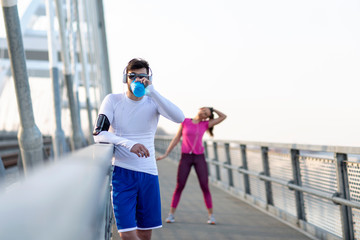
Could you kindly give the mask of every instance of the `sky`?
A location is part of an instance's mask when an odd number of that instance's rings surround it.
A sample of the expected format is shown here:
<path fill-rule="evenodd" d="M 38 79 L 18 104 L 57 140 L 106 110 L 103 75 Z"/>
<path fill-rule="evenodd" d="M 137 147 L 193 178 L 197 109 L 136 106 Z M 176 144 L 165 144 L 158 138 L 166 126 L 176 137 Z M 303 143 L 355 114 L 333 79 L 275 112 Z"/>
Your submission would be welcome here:
<path fill-rule="evenodd" d="M 359 91 L 360 67 L 360 2 L 355 0 L 216 0 L 185 0 L 181 1 L 157 0 L 131 0 L 126 1 L 104 0 L 104 7 L 112 82 L 113 93 L 125 92 L 126 87 L 122 82 L 122 72 L 129 60 L 135 57 L 141 57 L 148 61 L 153 72 L 153 84 L 157 91 L 182 109 L 186 117 L 194 117 L 200 107 L 209 106 L 219 110 L 228 116 L 226 120 L 214 128 L 214 139 L 352 146 L 360 146 L 360 96 Z M 172 135 L 177 132 L 179 125 L 162 117 L 159 122 L 159 126 Z"/>

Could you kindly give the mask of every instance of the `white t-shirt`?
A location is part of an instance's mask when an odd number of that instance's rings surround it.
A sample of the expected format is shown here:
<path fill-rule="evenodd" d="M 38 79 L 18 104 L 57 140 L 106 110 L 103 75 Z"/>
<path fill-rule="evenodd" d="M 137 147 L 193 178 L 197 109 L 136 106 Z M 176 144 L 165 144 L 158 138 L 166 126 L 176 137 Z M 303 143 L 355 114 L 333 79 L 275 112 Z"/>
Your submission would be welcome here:
<path fill-rule="evenodd" d="M 153 85 L 149 85 L 146 89 L 146 95 L 139 101 L 135 101 L 128 98 L 125 93 L 119 94 L 110 94 L 105 97 L 98 113 L 106 115 L 110 123 L 110 127 L 109 131 L 103 131 L 93 138 L 95 142 L 106 142 L 115 144 L 115 154 L 113 164 L 117 166 L 135 171 L 143 172 L 155 175 L 158 175 L 155 155 L 154 138 L 158 123 L 159 117 L 161 115 L 177 123 L 182 123 L 185 117 L 182 111 L 175 105 L 163 97 L 154 89 Z M 150 156 L 146 158 L 137 156 L 129 150 L 137 143 L 141 143 L 149 150 Z"/>

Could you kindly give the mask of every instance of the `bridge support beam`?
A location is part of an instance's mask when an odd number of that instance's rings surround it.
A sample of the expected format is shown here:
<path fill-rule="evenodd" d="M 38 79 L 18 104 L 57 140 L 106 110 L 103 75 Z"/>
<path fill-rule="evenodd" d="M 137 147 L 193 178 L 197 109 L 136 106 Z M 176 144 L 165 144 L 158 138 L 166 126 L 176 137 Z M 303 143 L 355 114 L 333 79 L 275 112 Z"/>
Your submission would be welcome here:
<path fill-rule="evenodd" d="M 46 8 L 49 21 L 48 26 L 48 43 L 49 53 L 50 75 L 52 80 L 54 104 L 55 122 L 56 128 L 53 137 L 53 143 L 54 153 L 55 157 L 58 157 L 65 153 L 67 149 L 64 131 L 63 132 L 61 121 L 61 102 L 59 80 L 59 71 L 57 66 L 58 64 L 56 43 L 56 39 L 54 29 L 54 6 L 52 0 L 46 0 L 47 8 Z"/>
<path fill-rule="evenodd" d="M 82 26 L 80 23 L 79 9 L 79 5 L 78 0 L 74 0 L 75 12 L 75 16 L 77 28 L 76 31 L 77 35 L 77 39 L 80 47 L 80 57 L 82 68 L 82 72 L 81 70 L 83 81 L 84 81 L 85 89 L 86 104 L 88 119 L 89 124 L 88 125 L 88 137 L 89 135 L 88 141 L 90 144 L 94 143 L 92 132 L 93 132 L 92 105 L 91 107 L 90 94 L 90 78 L 89 73 L 87 67 L 88 66 L 87 55 L 85 48 L 85 42 L 83 38 L 82 31 Z"/>
<path fill-rule="evenodd" d="M 73 77 L 71 72 L 70 61 L 70 57 L 68 52 L 69 46 L 65 31 L 65 21 L 63 9 L 61 0 L 56 0 L 56 7 L 59 24 L 59 31 L 61 42 L 61 46 L 62 52 L 61 50 L 62 59 L 64 67 L 63 72 L 64 70 L 64 76 L 67 89 L 67 96 L 68 96 L 71 120 L 73 130 L 72 133 L 72 145 L 73 149 L 78 149 L 86 146 L 86 144 L 80 124 L 80 120 L 79 107 L 74 95 L 73 84 Z"/>
<path fill-rule="evenodd" d="M 112 92 L 111 81 L 110 71 L 110 67 L 108 53 L 107 40 L 106 35 L 105 20 L 103 6 L 103 0 L 96 0 L 96 4 L 97 16 L 98 23 L 97 25 L 99 29 L 99 33 L 101 52 L 103 66 L 104 70 L 103 71 L 105 79 L 102 80 L 105 84 L 104 91 L 106 92 L 103 94 L 107 95 L 107 94 Z"/>
<path fill-rule="evenodd" d="M 7 37 L 8 49 L 14 81 L 20 118 L 20 125 L 18 133 L 18 138 L 23 164 L 25 175 L 28 168 L 43 163 L 43 141 L 42 136 L 38 128 L 35 124 L 29 83 L 27 72 L 21 27 L 19 17 L 17 5 L 17 1 L 11 0 L 2 0 L 2 5 Z"/>

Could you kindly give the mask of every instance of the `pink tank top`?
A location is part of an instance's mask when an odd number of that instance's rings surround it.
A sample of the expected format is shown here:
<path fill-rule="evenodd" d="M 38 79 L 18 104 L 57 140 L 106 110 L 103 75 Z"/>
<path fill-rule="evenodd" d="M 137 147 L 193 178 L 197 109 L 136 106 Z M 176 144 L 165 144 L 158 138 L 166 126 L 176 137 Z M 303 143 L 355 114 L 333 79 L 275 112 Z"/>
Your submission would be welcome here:
<path fill-rule="evenodd" d="M 194 124 L 190 118 L 187 118 L 183 121 L 182 126 L 182 147 L 181 149 L 182 153 L 189 153 L 200 154 L 204 153 L 204 147 L 202 142 L 202 138 L 205 132 L 208 128 L 209 121 L 202 121 L 196 124 Z"/>

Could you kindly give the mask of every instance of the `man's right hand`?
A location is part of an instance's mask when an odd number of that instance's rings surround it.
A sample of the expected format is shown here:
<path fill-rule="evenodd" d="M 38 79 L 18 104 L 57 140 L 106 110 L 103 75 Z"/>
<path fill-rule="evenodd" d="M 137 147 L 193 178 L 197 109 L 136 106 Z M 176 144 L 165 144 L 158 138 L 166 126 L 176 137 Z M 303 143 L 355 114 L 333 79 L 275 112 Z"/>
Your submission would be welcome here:
<path fill-rule="evenodd" d="M 136 144 L 131 148 L 130 152 L 134 153 L 139 157 L 144 157 L 146 158 L 150 156 L 150 154 L 148 150 L 144 145 L 138 143 Z"/>

